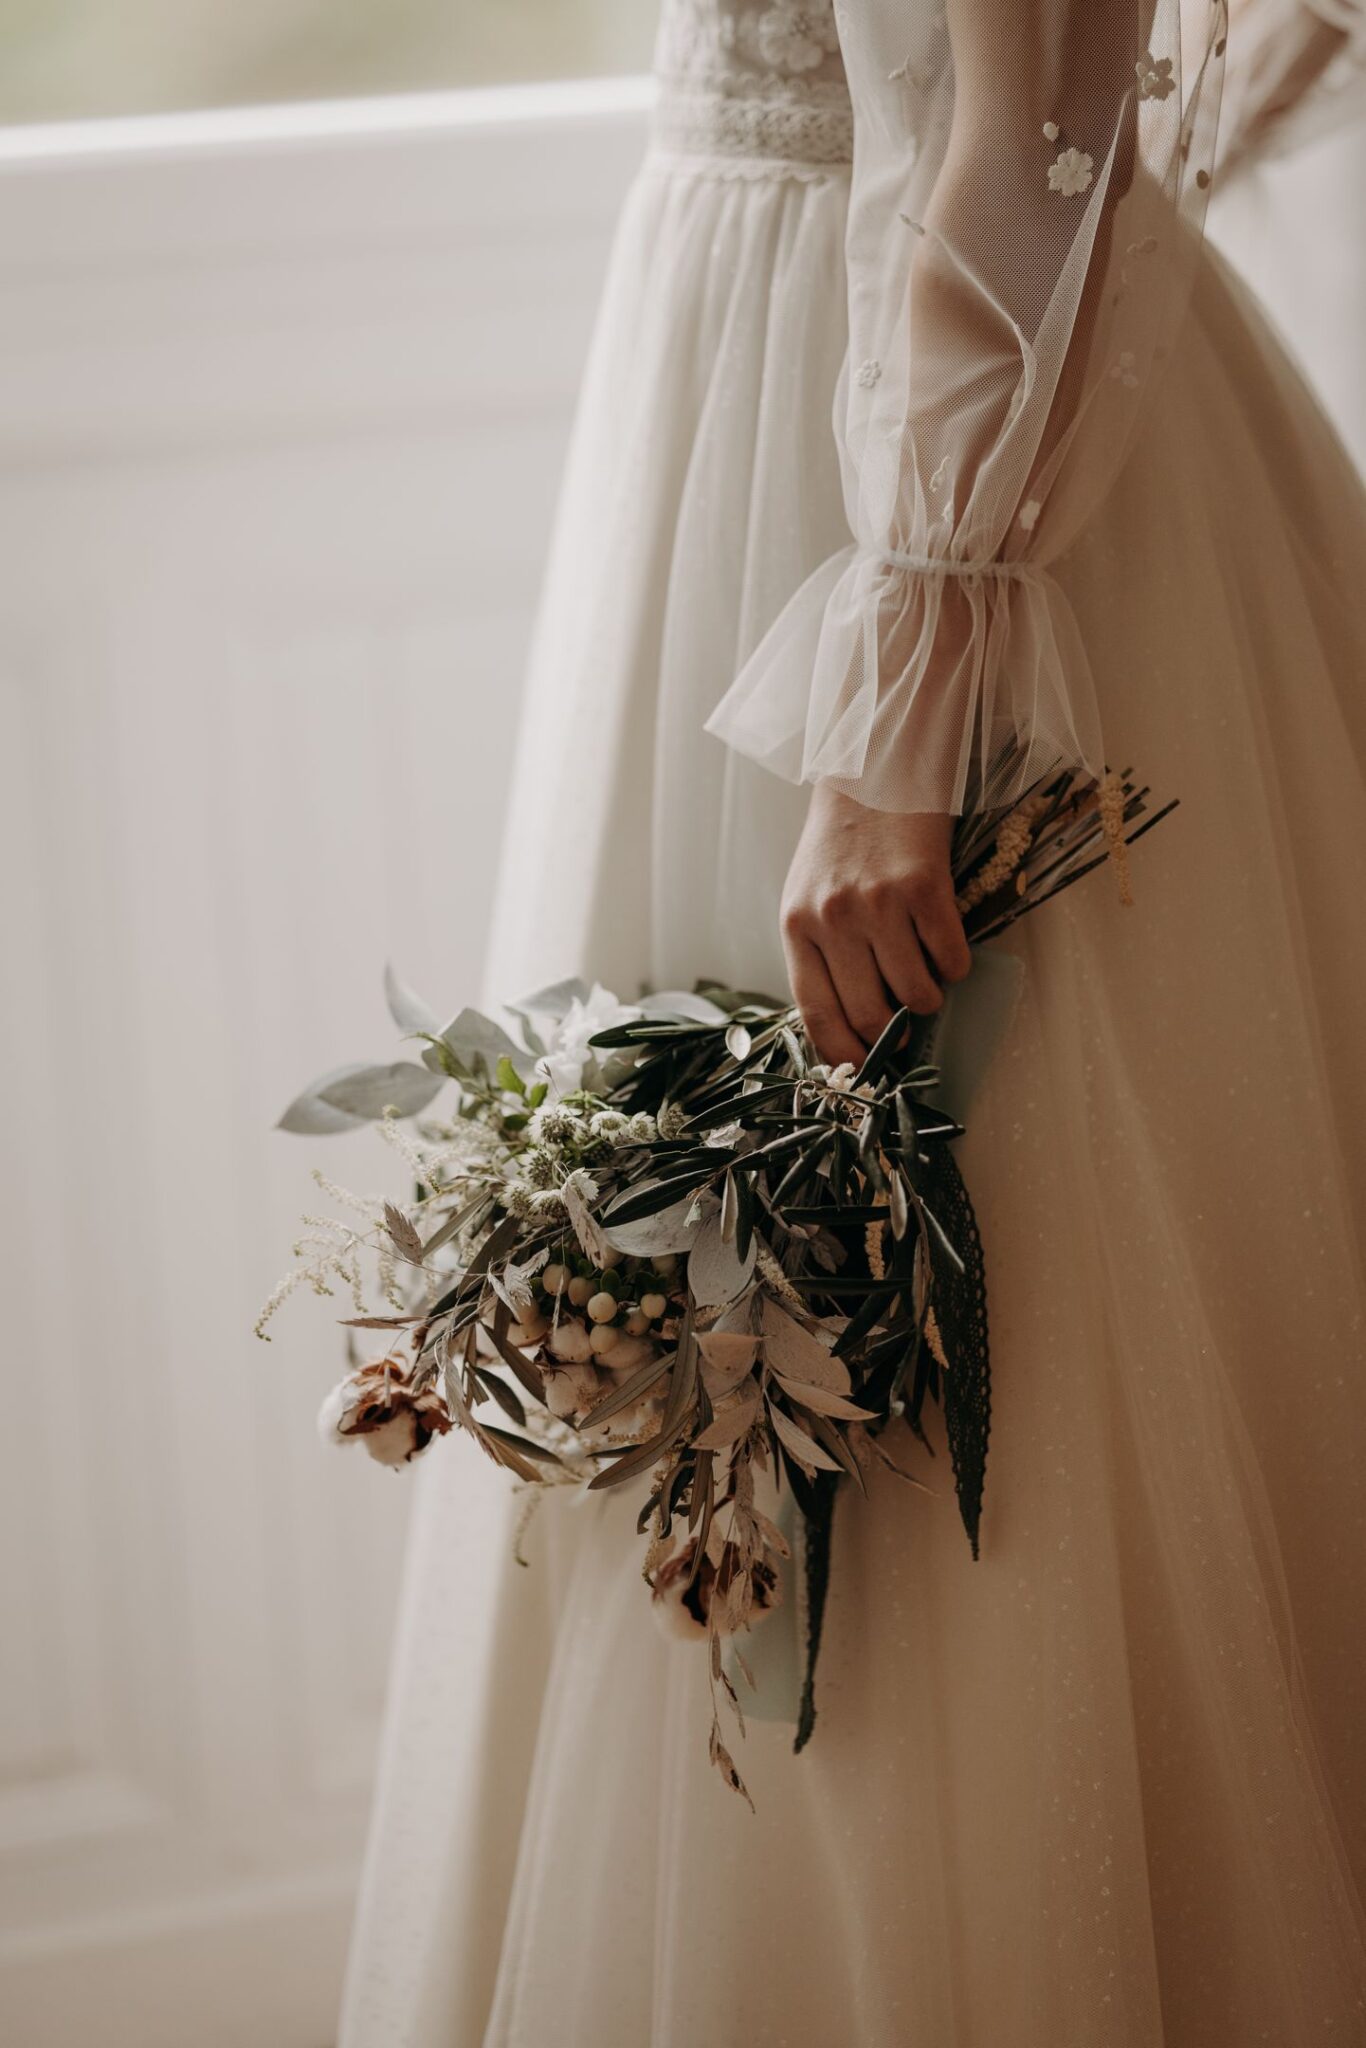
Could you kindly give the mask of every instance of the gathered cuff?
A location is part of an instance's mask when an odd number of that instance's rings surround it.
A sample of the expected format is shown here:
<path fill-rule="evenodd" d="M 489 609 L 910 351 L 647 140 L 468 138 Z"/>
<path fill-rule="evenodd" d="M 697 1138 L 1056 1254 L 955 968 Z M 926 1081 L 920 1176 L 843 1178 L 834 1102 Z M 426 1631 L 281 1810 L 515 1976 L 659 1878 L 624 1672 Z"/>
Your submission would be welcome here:
<path fill-rule="evenodd" d="M 893 812 L 958 812 L 974 806 L 989 779 L 992 803 L 1010 801 L 1038 778 L 1059 766 L 1103 773 L 1100 723 L 1091 671 L 1074 614 L 1062 588 L 1047 570 L 1027 560 L 981 562 L 912 556 L 852 546 L 822 564 L 791 599 L 706 724 L 710 734 L 792 783 L 829 782 L 871 808 Z"/>

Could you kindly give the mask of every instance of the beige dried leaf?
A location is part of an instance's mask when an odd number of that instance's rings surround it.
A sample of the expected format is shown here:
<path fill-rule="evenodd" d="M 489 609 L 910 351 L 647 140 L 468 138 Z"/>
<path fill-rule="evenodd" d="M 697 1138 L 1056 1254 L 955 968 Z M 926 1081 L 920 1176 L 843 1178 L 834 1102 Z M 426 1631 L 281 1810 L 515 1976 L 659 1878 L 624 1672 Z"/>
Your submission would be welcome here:
<path fill-rule="evenodd" d="M 758 1354 L 758 1340 L 755 1336 L 719 1330 L 696 1334 L 696 1342 L 701 1361 L 701 1379 L 708 1395 L 714 1402 L 723 1399 L 742 1382 L 753 1366 Z"/>
<path fill-rule="evenodd" d="M 756 1508 L 752 1511 L 753 1519 L 769 1548 L 785 1559 L 791 1557 L 791 1547 L 783 1533 L 776 1524 Z"/>
<path fill-rule="evenodd" d="M 817 1336 L 802 1326 L 771 1298 L 765 1298 L 762 1305 L 762 1329 L 766 1361 L 778 1377 L 822 1387 L 835 1394 L 848 1394 L 852 1388 L 848 1369 Z"/>
<path fill-rule="evenodd" d="M 719 1451 L 728 1448 L 746 1434 L 759 1414 L 760 1394 L 757 1383 L 751 1381 L 736 1394 L 728 1397 L 719 1404 L 713 1420 L 693 1441 L 698 1449 Z"/>
<path fill-rule="evenodd" d="M 779 1439 L 795 1460 L 807 1471 L 825 1470 L 839 1472 L 843 1468 L 771 1402 L 768 1408 L 769 1418 Z"/>
<path fill-rule="evenodd" d="M 875 1412 L 859 1406 L 843 1395 L 834 1393 L 824 1387 L 792 1380 L 780 1373 L 775 1372 L 774 1376 L 785 1392 L 795 1401 L 810 1411 L 822 1415 L 852 1421 L 865 1421 L 873 1419 Z"/>

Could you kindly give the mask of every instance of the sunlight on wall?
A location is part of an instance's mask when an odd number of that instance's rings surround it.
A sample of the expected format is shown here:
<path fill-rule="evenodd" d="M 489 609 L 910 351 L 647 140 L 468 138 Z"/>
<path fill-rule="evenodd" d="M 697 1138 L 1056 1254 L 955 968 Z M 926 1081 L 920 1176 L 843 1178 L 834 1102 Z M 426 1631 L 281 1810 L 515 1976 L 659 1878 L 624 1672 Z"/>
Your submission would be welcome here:
<path fill-rule="evenodd" d="M 655 10 L 643 0 L 402 0 L 117 0 L 0 0 L 0 122 L 46 121 L 431 89 L 504 81 L 636 71 L 648 67 Z"/>

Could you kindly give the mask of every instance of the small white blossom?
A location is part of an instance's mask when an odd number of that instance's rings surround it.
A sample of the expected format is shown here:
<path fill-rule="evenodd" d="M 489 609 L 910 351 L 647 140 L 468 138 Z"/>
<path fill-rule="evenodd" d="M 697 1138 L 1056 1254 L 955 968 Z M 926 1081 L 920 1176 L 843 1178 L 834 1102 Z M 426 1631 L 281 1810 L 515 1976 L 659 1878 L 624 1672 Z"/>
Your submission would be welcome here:
<path fill-rule="evenodd" d="M 682 1135 L 688 1120 L 681 1106 L 675 1103 L 667 1103 L 662 1106 L 657 1119 L 657 1125 L 660 1137 L 668 1141 L 674 1141 Z"/>
<path fill-rule="evenodd" d="M 1138 387 L 1140 381 L 1137 371 L 1136 357 L 1133 351 L 1127 350 L 1121 352 L 1110 369 L 1109 376 L 1127 388 L 1133 389 Z"/>
<path fill-rule="evenodd" d="M 1018 515 L 1018 523 L 1025 532 L 1033 532 L 1042 509 L 1040 501 L 1032 498 L 1024 503 Z"/>
<path fill-rule="evenodd" d="M 1063 196 L 1075 196 L 1086 191 L 1093 180 L 1093 160 L 1091 156 L 1072 147 L 1061 152 L 1055 161 L 1048 169 L 1047 178 L 1050 189 Z"/>
<path fill-rule="evenodd" d="M 855 382 L 862 388 L 871 390 L 881 378 L 882 370 L 880 363 L 870 357 L 862 363 L 856 373 Z"/>

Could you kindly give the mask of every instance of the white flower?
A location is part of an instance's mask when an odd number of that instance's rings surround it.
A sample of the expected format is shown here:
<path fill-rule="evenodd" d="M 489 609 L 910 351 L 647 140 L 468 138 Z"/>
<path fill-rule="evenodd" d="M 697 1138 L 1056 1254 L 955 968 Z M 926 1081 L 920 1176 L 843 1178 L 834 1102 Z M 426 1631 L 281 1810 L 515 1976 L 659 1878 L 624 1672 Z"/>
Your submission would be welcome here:
<path fill-rule="evenodd" d="M 1129 349 L 1121 352 L 1110 369 L 1109 376 L 1130 389 L 1137 388 L 1140 381 L 1137 371 L 1135 353 Z"/>
<path fill-rule="evenodd" d="M 1138 61 L 1135 67 L 1138 83 L 1138 96 L 1140 100 L 1156 99 L 1164 100 L 1176 90 L 1173 59 L 1169 58 L 1155 60 L 1146 52 Z"/>
<path fill-rule="evenodd" d="M 380 1359 L 353 1371 L 325 1397 L 316 1420 L 324 1442 L 335 1444 L 362 1443 L 371 1457 L 392 1469 L 408 1463 L 423 1451 L 437 1434 L 444 1434 L 452 1424 L 442 1396 L 431 1386 L 414 1393 L 403 1365 L 393 1359 Z"/>
<path fill-rule="evenodd" d="M 1047 178 L 1050 189 L 1064 196 L 1075 196 L 1085 191 L 1093 180 L 1093 158 L 1073 147 L 1061 152 L 1056 160 L 1048 169 Z"/>
<path fill-rule="evenodd" d="M 686 1114 L 679 1104 L 669 1102 L 662 1106 L 657 1119 L 657 1126 L 660 1137 L 668 1141 L 674 1141 L 682 1135 L 688 1120 Z"/>
<path fill-rule="evenodd" d="M 860 388 L 872 389 L 881 378 L 882 370 L 880 363 L 870 358 L 862 363 L 856 373 L 855 381 Z"/>
<path fill-rule="evenodd" d="M 655 1118 L 647 1112 L 639 1112 L 631 1117 L 629 1129 L 632 1142 L 639 1144 L 652 1144 L 658 1136 L 658 1129 Z"/>
<path fill-rule="evenodd" d="M 563 1144 L 577 1135 L 580 1121 L 573 1112 L 555 1104 L 543 1104 L 532 1113 L 527 1126 L 528 1135 L 535 1143 Z"/>
<path fill-rule="evenodd" d="M 760 18 L 757 25 L 757 47 L 760 60 L 774 69 L 797 73 L 818 69 L 826 55 L 836 51 L 839 46 L 836 26 L 827 4 L 799 4 L 799 0 L 776 0 Z"/>
<path fill-rule="evenodd" d="M 590 1365 L 584 1364 L 549 1371 L 544 1376 L 544 1397 L 547 1408 L 557 1419 L 569 1421 L 586 1410 L 600 1397 L 604 1384 Z"/>
<path fill-rule="evenodd" d="M 1057 122 L 1050 120 L 1043 124 L 1042 132 L 1045 138 L 1051 142 L 1057 142 L 1061 131 Z"/>
<path fill-rule="evenodd" d="M 1018 515 L 1018 523 L 1025 532 L 1032 532 L 1037 523 L 1042 507 L 1040 501 L 1031 498 L 1025 502 Z"/>
<path fill-rule="evenodd" d="M 546 1052 L 537 1065 L 537 1074 L 547 1082 L 551 1103 L 585 1087 L 597 1072 L 597 1056 L 589 1041 L 597 1033 L 640 1017 L 639 1009 L 621 1004 L 616 996 L 596 983 L 586 1001 L 576 996 L 568 1010 L 549 1033 Z"/>

